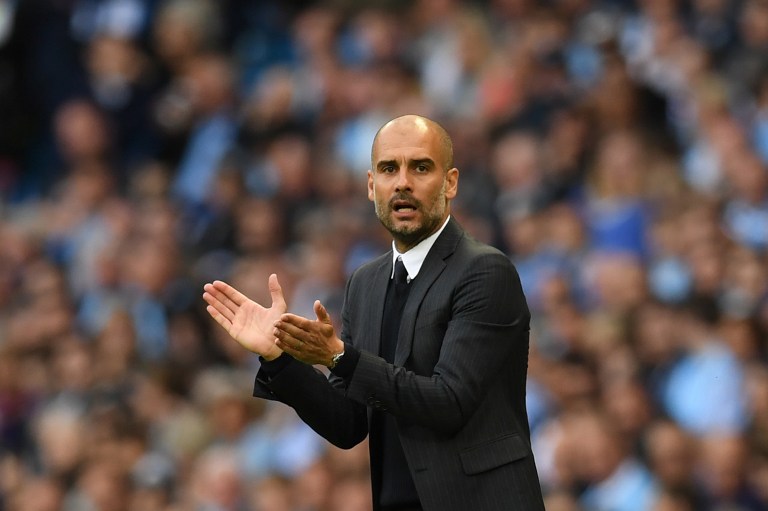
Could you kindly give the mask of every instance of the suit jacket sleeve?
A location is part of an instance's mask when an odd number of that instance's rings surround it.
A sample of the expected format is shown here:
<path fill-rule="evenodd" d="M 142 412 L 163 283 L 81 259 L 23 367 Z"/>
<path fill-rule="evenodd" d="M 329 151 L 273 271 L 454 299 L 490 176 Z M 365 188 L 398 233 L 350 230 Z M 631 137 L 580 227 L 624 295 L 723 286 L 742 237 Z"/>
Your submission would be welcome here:
<path fill-rule="evenodd" d="M 342 448 L 350 448 L 362 441 L 368 435 L 368 420 L 366 407 L 347 398 L 344 391 L 345 381 L 332 375 L 330 381 L 319 369 L 291 359 L 289 363 L 272 378 L 268 378 L 261 370 L 257 375 L 253 396 L 280 401 L 294 408 L 301 419 L 319 434 L 336 446 Z"/>

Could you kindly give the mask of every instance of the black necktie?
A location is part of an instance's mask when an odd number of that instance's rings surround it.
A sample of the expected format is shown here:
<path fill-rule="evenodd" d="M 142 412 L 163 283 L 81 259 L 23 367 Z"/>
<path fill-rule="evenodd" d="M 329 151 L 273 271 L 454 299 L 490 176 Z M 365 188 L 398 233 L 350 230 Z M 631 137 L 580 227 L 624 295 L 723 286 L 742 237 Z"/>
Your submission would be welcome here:
<path fill-rule="evenodd" d="M 402 258 L 398 257 L 395 264 L 394 269 L 394 280 L 396 285 L 400 288 L 408 284 L 408 274 L 403 263 Z"/>
<path fill-rule="evenodd" d="M 388 287 L 384 306 L 380 355 L 389 362 L 393 362 L 398 338 L 398 333 L 402 314 L 408 295 L 409 286 L 407 280 L 407 272 L 401 258 L 397 258 L 394 268 L 394 277 L 391 281 Z"/>
<path fill-rule="evenodd" d="M 397 430 L 397 425 L 393 415 L 376 411 L 373 415 L 371 428 L 372 456 L 372 463 L 381 463 L 381 492 L 379 498 L 381 506 L 403 509 L 402 504 L 409 505 L 418 502 L 418 496 L 410 473 Z M 381 337 L 380 356 L 390 363 L 394 362 L 401 320 L 410 289 L 407 279 L 407 272 L 401 259 L 397 258 L 394 268 L 394 277 L 389 281 L 385 301 Z"/>

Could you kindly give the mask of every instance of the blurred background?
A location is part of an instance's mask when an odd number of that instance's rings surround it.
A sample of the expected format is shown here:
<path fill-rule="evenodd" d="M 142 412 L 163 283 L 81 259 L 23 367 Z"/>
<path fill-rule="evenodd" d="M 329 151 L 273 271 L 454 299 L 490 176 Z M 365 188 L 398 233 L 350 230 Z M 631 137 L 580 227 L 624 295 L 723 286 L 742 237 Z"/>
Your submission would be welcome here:
<path fill-rule="evenodd" d="M 373 134 L 384 121 L 406 112 L 439 120 L 453 136 L 461 179 L 453 214 L 472 235 L 503 250 L 518 267 L 533 315 L 528 398 L 533 445 L 549 511 L 755 511 L 768 509 L 768 8 L 766 0 L 416 0 L 326 1 L 276 0 L 0 0 L 0 511 L 369 511 L 367 445 L 341 452 L 311 432 L 287 407 L 249 397 L 258 363 L 207 317 L 201 297 L 203 282 L 225 278 L 257 301 L 268 302 L 267 275 L 278 272 L 292 311 L 307 316 L 317 298 L 338 318 L 345 280 L 357 266 L 388 249 L 390 240 L 375 218 L 364 188 Z"/>

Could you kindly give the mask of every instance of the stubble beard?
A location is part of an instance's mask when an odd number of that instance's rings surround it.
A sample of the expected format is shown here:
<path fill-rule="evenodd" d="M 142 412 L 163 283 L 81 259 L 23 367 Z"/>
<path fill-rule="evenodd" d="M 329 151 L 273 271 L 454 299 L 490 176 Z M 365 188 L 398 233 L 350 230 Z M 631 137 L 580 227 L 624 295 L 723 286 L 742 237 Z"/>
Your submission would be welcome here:
<path fill-rule="evenodd" d="M 424 203 L 407 194 L 397 194 L 386 203 L 380 203 L 374 191 L 374 202 L 375 212 L 382 225 L 386 228 L 397 243 L 406 247 L 411 248 L 437 230 L 443 220 L 446 209 L 446 202 L 445 197 L 446 185 L 444 181 L 441 187 L 432 201 L 432 207 L 428 210 L 423 209 Z M 395 200 L 407 200 L 415 205 L 418 211 L 422 213 L 423 219 L 421 223 L 396 225 L 391 215 L 393 209 L 391 205 Z"/>

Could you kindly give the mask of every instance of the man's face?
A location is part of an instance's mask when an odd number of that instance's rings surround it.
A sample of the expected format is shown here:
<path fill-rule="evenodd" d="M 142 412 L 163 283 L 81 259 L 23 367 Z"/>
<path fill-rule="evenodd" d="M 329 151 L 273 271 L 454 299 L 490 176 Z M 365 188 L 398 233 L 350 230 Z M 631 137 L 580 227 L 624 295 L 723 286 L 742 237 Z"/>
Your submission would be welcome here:
<path fill-rule="evenodd" d="M 393 237 L 398 250 L 403 252 L 411 248 L 436 231 L 446 219 L 450 211 L 449 202 L 457 193 L 458 169 L 445 169 L 447 159 L 444 148 L 436 131 L 420 118 L 407 118 L 396 120 L 384 127 L 374 143 L 372 154 L 372 168 L 368 174 L 368 197 L 374 204 L 377 216 Z"/>

